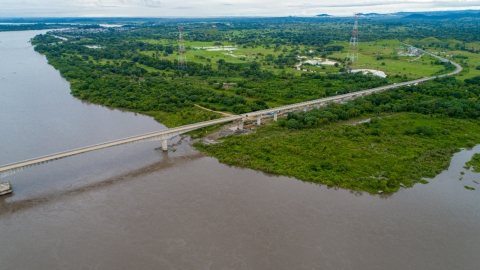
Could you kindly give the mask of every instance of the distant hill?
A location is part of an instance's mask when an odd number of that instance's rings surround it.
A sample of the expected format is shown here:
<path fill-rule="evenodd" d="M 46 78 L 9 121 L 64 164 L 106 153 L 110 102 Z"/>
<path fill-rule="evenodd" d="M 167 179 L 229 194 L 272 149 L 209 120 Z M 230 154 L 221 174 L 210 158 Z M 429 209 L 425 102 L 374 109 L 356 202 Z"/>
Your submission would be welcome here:
<path fill-rule="evenodd" d="M 412 14 L 410 15 L 406 16 L 403 18 L 418 19 L 424 19 L 430 17 L 423 14 Z"/>
<path fill-rule="evenodd" d="M 419 19 L 436 20 L 447 19 L 470 18 L 480 18 L 480 10 L 464 10 L 462 11 L 444 11 L 422 12 L 400 12 L 395 14 L 401 16 L 405 19 Z"/>
<path fill-rule="evenodd" d="M 331 17 L 331 15 L 327 14 L 320 14 L 315 16 L 319 17 Z"/>

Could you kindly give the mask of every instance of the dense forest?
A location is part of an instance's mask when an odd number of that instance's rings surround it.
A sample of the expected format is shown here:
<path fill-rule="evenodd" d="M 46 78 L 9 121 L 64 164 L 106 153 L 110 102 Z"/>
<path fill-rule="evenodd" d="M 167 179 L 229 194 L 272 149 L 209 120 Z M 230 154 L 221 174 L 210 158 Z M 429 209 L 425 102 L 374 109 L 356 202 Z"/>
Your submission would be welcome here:
<path fill-rule="evenodd" d="M 374 95 L 361 99 L 356 99 L 346 104 L 342 105 L 331 103 L 325 108 L 320 110 L 316 109 L 307 112 L 297 113 L 289 113 L 287 118 L 279 120 L 279 125 L 291 129 L 305 129 L 319 127 L 326 123 L 336 122 L 342 120 L 347 120 L 365 115 L 384 113 L 412 112 L 429 115 L 433 114 L 443 118 L 451 117 L 465 119 L 476 119 L 480 117 L 480 103 L 478 99 L 480 96 L 479 77 L 468 79 L 463 82 L 452 77 L 435 79 L 433 83 L 429 83 L 418 86 L 411 86 L 406 88 L 373 94 Z M 420 129 L 410 133 L 427 133 Z"/>
<path fill-rule="evenodd" d="M 480 88 L 478 84 L 480 77 L 464 82 L 454 78 L 439 79 L 421 85 L 402 88 L 376 94 L 352 101 L 347 104 L 331 104 L 324 108 L 307 112 L 289 114 L 287 119 L 282 119 L 259 129 L 254 133 L 242 136 L 228 136 L 219 144 L 205 145 L 197 142 L 196 147 L 228 164 L 256 169 L 270 173 L 290 176 L 307 181 L 375 193 L 379 191 L 389 193 L 397 191 L 401 187 L 410 187 L 419 182 L 426 183 L 425 177 L 432 178 L 449 166 L 451 155 L 461 147 L 472 147 L 480 142 L 480 123 L 478 119 L 480 112 Z"/>

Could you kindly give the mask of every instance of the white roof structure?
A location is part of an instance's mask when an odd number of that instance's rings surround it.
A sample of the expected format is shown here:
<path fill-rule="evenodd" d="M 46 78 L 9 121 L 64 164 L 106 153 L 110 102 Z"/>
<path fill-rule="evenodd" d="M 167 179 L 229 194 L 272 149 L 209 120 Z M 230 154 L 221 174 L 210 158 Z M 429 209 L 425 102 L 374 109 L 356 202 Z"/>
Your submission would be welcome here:
<path fill-rule="evenodd" d="M 383 71 L 368 69 L 356 69 L 354 70 L 350 71 L 355 73 L 358 72 L 363 72 L 363 74 L 367 74 L 370 73 L 370 74 L 384 78 L 388 77 L 387 76 Z"/>

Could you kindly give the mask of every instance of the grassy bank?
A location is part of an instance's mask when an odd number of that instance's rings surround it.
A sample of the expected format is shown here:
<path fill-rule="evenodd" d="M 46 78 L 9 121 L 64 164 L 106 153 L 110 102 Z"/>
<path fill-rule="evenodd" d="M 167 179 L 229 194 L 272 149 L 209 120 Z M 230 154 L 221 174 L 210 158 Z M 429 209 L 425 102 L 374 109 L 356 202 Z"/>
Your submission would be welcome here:
<path fill-rule="evenodd" d="M 469 170 L 470 169 L 472 169 L 473 172 L 475 172 L 479 173 L 480 171 L 480 154 L 476 153 L 478 154 L 474 154 L 471 160 L 467 162 L 465 168 Z"/>
<path fill-rule="evenodd" d="M 396 192 L 402 184 L 410 187 L 426 178 L 432 178 L 448 167 L 452 155 L 460 147 L 470 147 L 480 142 L 480 121 L 445 118 L 439 118 L 412 113 L 399 113 L 397 114 L 384 115 L 379 119 L 375 118 L 369 123 L 350 125 L 340 122 L 306 130 L 292 130 L 274 123 L 264 126 L 252 134 L 227 137 L 222 143 L 212 145 L 194 144 L 197 148 L 227 164 L 259 170 L 269 173 L 294 177 L 305 181 L 376 193 L 381 190 L 386 193 Z"/>
<path fill-rule="evenodd" d="M 195 107 L 189 107 L 182 110 L 177 111 L 173 112 L 153 111 L 148 111 L 143 114 L 145 114 L 154 117 L 155 120 L 161 123 L 170 128 L 185 125 L 206 121 L 222 117 L 222 115 Z"/>

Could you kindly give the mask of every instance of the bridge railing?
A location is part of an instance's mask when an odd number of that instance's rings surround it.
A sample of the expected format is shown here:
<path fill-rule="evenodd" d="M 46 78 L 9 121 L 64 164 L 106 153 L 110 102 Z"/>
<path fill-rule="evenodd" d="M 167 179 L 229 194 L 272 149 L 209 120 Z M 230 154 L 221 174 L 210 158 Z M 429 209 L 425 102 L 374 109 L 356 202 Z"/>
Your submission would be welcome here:
<path fill-rule="evenodd" d="M 168 135 L 168 133 L 173 133 L 180 132 L 191 127 L 200 125 L 203 126 L 209 126 L 213 122 L 219 122 L 219 123 L 231 121 L 242 118 L 238 116 L 231 116 L 227 117 L 221 118 L 190 124 L 170 129 L 168 129 L 152 132 L 142 134 L 123 138 L 100 143 L 78 148 L 73 149 L 66 151 L 58 152 L 51 154 L 29 159 L 7 164 L 1 165 L 0 168 L 2 168 L 18 164 L 31 162 L 37 160 L 46 159 L 54 156 L 63 155 L 73 152 L 80 151 L 101 146 L 110 144 L 119 143 L 133 139 L 144 137 L 152 137 L 164 135 Z M 128 141 L 124 143 L 129 143 Z"/>
<path fill-rule="evenodd" d="M 0 168 L 11 166 L 17 164 L 29 162 L 41 159 L 48 158 L 54 156 L 66 154 L 72 152 L 79 151 L 87 149 L 104 145 L 122 141 L 125 140 L 132 139 L 137 137 L 146 136 L 157 133 L 162 131 L 156 131 L 158 132 L 145 133 L 145 134 L 133 136 L 115 140 L 105 142 L 91 145 L 83 147 L 71 149 L 71 150 L 59 152 L 47 155 L 34 158 L 16 162 L 2 165 L 1 164 Z"/>

